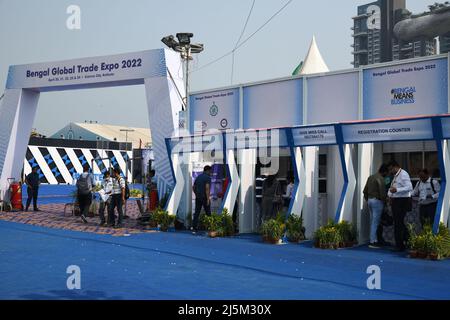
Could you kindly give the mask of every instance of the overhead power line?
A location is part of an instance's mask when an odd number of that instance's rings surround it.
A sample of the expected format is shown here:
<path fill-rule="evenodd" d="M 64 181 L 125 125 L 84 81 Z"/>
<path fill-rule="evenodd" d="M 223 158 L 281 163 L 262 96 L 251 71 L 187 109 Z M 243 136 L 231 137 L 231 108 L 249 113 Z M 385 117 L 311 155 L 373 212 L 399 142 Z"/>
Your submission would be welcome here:
<path fill-rule="evenodd" d="M 253 37 L 269 23 L 280 13 L 294 0 L 289 0 L 264 23 L 254 32 L 249 36 L 245 39 L 233 49 L 219 57 L 204 65 L 190 72 L 192 72 L 192 73 L 203 69 L 221 60 L 230 55 L 235 51 L 241 47 L 246 43 Z"/>
<path fill-rule="evenodd" d="M 256 0 L 253 0 L 251 7 L 246 19 L 244 26 L 238 39 L 232 51 L 232 56 L 231 75 L 231 85 L 233 82 L 234 70 L 235 52 L 236 49 L 244 34 L 248 23 L 252 13 Z"/>

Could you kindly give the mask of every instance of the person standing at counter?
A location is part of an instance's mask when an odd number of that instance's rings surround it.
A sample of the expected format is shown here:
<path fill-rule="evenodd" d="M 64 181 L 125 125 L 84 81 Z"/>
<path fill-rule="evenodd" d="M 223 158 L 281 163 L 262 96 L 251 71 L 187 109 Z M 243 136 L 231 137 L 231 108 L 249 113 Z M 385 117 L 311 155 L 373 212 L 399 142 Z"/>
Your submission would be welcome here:
<path fill-rule="evenodd" d="M 427 223 L 432 225 L 434 221 L 440 189 L 440 185 L 438 181 L 431 178 L 428 169 L 422 169 L 419 174 L 420 181 L 416 185 L 412 193 L 412 197 L 419 197 L 418 201 L 419 207 L 420 220 L 423 227 Z"/>
<path fill-rule="evenodd" d="M 378 240 L 377 231 L 379 227 L 387 196 L 384 179 L 387 175 L 389 171 L 387 166 L 384 164 L 382 164 L 377 173 L 372 175 L 368 178 L 363 192 L 365 200 L 367 201 L 370 214 L 370 241 L 369 248 L 380 248 L 381 246 Z"/>
<path fill-rule="evenodd" d="M 391 203 L 394 220 L 394 231 L 396 246 L 393 251 L 404 251 L 406 248 L 406 242 L 408 238 L 408 231 L 404 221 L 407 212 L 411 211 L 412 207 L 412 202 L 411 193 L 413 189 L 409 174 L 403 169 L 400 166 L 394 159 L 389 165 L 390 170 L 393 178 L 388 194 Z"/>
<path fill-rule="evenodd" d="M 211 166 L 207 165 L 204 168 L 203 173 L 196 178 L 193 186 L 193 190 L 195 194 L 195 210 L 193 220 L 193 225 L 191 229 L 195 234 L 198 229 L 198 222 L 200 214 L 202 207 L 203 207 L 207 216 L 211 216 L 211 206 L 210 208 L 211 202 L 210 198 L 211 178 Z"/>

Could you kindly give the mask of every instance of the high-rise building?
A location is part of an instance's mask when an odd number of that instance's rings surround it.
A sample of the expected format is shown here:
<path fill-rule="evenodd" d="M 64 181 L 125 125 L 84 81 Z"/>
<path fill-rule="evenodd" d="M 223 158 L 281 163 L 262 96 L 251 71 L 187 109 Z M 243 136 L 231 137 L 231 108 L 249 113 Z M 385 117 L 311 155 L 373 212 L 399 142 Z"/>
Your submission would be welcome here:
<path fill-rule="evenodd" d="M 446 53 L 450 52 L 450 33 L 444 36 L 439 37 L 440 47 L 440 53 Z"/>
<path fill-rule="evenodd" d="M 406 0 L 380 0 L 357 7 L 357 16 L 353 17 L 354 25 L 352 29 L 353 33 L 354 42 L 352 46 L 354 59 L 352 63 L 355 67 L 377 63 L 431 55 L 436 53 L 436 43 L 434 39 L 422 39 L 410 42 L 401 42 L 395 36 L 393 31 L 396 23 L 401 20 L 401 15 L 407 12 L 406 7 Z"/>

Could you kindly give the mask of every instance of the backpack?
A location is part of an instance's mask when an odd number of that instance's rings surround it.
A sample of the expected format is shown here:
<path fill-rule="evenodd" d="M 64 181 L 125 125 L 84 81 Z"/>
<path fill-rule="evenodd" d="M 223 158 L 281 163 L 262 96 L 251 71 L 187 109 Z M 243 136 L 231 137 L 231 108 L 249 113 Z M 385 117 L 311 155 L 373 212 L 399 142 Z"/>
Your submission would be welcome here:
<path fill-rule="evenodd" d="M 128 184 L 129 183 L 125 183 L 125 198 L 127 201 L 130 197 L 130 190 Z"/>
<path fill-rule="evenodd" d="M 130 191 L 127 181 L 125 181 L 125 200 L 128 200 L 130 197 Z M 119 178 L 118 182 L 120 185 L 120 180 L 124 178 L 120 177 Z"/>
<path fill-rule="evenodd" d="M 78 193 L 82 195 L 86 195 L 90 193 L 92 189 L 92 182 L 89 175 L 81 175 L 77 181 L 76 185 L 77 187 Z"/>

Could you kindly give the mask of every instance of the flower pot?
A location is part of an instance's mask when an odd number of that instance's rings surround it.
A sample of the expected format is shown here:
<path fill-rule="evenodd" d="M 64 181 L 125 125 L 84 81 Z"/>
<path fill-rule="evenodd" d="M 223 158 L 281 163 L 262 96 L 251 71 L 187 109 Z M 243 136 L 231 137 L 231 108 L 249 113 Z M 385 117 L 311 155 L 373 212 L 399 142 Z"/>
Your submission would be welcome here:
<path fill-rule="evenodd" d="M 353 247 L 355 245 L 354 242 L 345 242 L 345 246 L 346 248 Z"/>
<path fill-rule="evenodd" d="M 154 221 L 150 221 L 149 223 L 149 227 L 154 228 L 156 228 L 158 226 L 156 222 Z"/>
<path fill-rule="evenodd" d="M 268 237 L 263 237 L 263 241 L 266 243 L 273 244 L 278 244 L 280 239 L 275 239 Z"/>
<path fill-rule="evenodd" d="M 160 231 L 165 232 L 167 232 L 169 228 L 167 227 L 169 226 L 160 226 L 159 230 L 160 228 Z"/>
<path fill-rule="evenodd" d="M 439 257 L 437 253 L 430 253 L 428 256 L 430 260 L 438 260 Z"/>
<path fill-rule="evenodd" d="M 426 259 L 427 257 L 427 253 L 425 252 L 420 252 L 420 251 L 417 253 L 417 257 L 421 259 Z"/>
<path fill-rule="evenodd" d="M 209 237 L 213 238 L 218 237 L 219 234 L 218 231 L 209 231 L 208 234 Z"/>
<path fill-rule="evenodd" d="M 412 258 L 417 258 L 418 254 L 419 253 L 415 250 L 411 250 L 409 253 L 409 257 Z"/>

